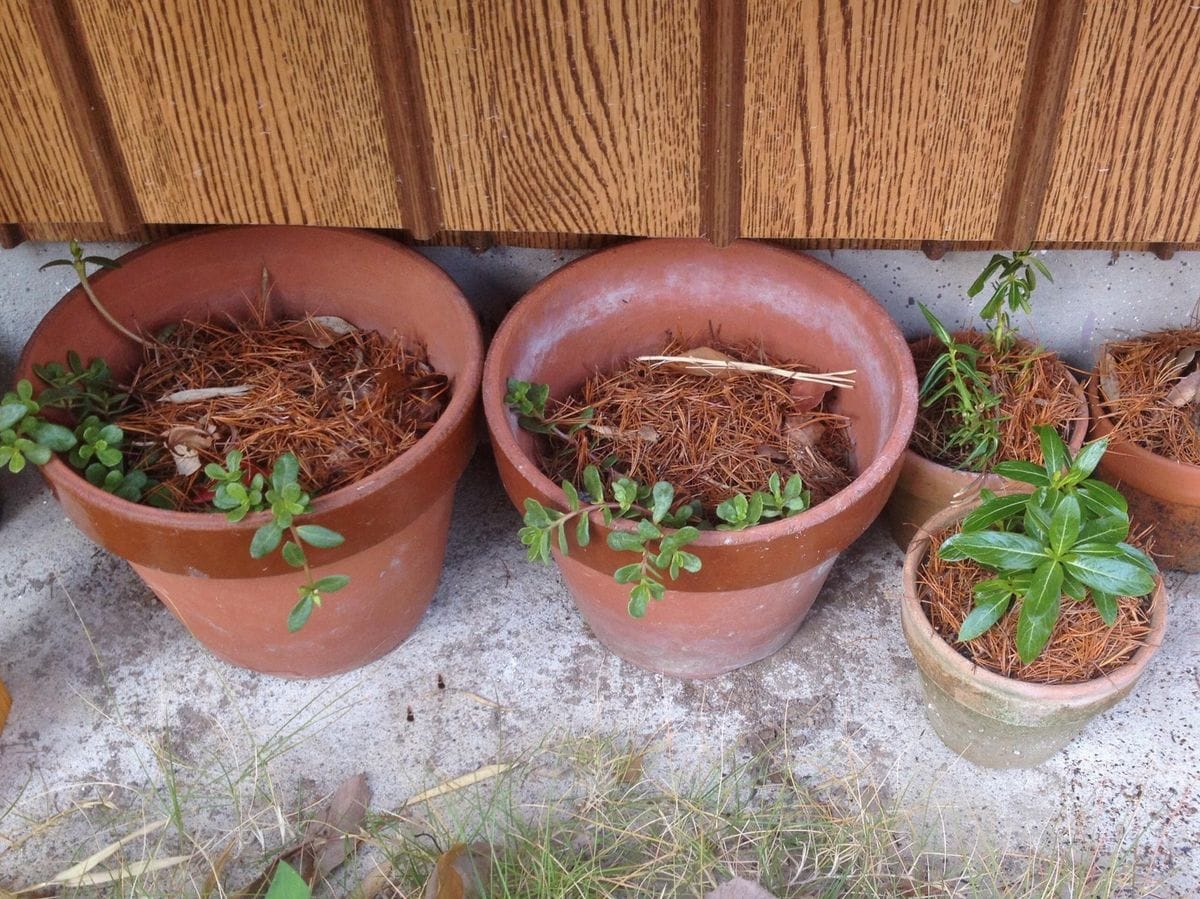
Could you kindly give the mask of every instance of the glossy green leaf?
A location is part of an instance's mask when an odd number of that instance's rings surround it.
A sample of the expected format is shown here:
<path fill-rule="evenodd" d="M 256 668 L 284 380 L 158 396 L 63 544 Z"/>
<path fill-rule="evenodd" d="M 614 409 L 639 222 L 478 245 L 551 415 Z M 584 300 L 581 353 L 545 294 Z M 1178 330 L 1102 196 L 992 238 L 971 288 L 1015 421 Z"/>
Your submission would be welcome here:
<path fill-rule="evenodd" d="M 918 303 L 919 309 L 929 325 L 933 333 L 938 340 L 944 344 L 948 344 L 952 342 L 952 338 L 947 328 L 925 304 Z"/>
<path fill-rule="evenodd" d="M 1130 525 L 1129 521 L 1125 516 L 1107 515 L 1089 520 L 1081 528 L 1078 540 L 1082 543 L 1091 542 L 1109 544 L 1116 544 L 1125 540 L 1129 533 Z"/>
<path fill-rule="evenodd" d="M 1125 558 L 1069 553 L 1063 560 L 1066 570 L 1075 578 L 1092 589 L 1115 595 L 1138 597 L 1148 594 L 1155 586 L 1155 578 L 1142 567 Z"/>
<path fill-rule="evenodd" d="M 1036 486 L 1048 486 L 1050 482 L 1044 468 L 1033 463 L 1022 461 L 1003 461 L 993 466 L 993 473 L 1007 478 Z"/>
<path fill-rule="evenodd" d="M 1052 550 L 1060 555 L 1068 550 L 1075 542 L 1079 535 L 1081 518 L 1080 505 L 1078 500 L 1073 494 L 1066 494 L 1061 497 L 1055 507 L 1051 517 L 1047 533 L 1047 540 Z"/>
<path fill-rule="evenodd" d="M 314 607 L 314 600 L 311 594 L 305 593 L 295 605 L 288 615 L 287 624 L 289 632 L 296 632 L 304 626 L 310 617 Z"/>
<path fill-rule="evenodd" d="M 1101 438 L 1082 447 L 1080 451 L 1072 462 L 1071 467 L 1072 472 L 1082 478 L 1091 475 L 1106 451 L 1108 443 L 1107 438 Z"/>
<path fill-rule="evenodd" d="M 1128 504 L 1122 495 L 1111 486 L 1101 481 L 1090 479 L 1078 485 L 1075 489 L 1082 506 L 1086 510 L 1090 517 L 1100 517 L 1110 515 L 1128 517 Z"/>
<path fill-rule="evenodd" d="M 969 558 L 983 565 L 1002 571 L 1022 571 L 1035 569 L 1047 559 L 1040 543 L 1022 534 L 993 531 L 954 534 L 943 542 L 938 552 L 945 561 L 956 561 Z"/>
<path fill-rule="evenodd" d="M 290 540 L 285 542 L 282 548 L 282 556 L 287 563 L 293 567 L 300 568 L 306 564 L 306 557 L 300 546 L 296 543 Z"/>
<path fill-rule="evenodd" d="M 999 578 L 986 580 L 977 584 L 974 590 L 974 607 L 962 623 L 957 638 L 961 642 L 966 642 L 974 639 L 987 631 L 1002 617 L 1009 607 L 1013 593 L 1011 583 Z"/>
<path fill-rule="evenodd" d="M 1059 614 L 1061 598 L 1061 588 L 1063 577 L 1063 566 L 1056 562 L 1048 561 L 1037 568 L 1021 601 L 1016 638 L 1018 655 L 1026 665 L 1038 657 L 1051 635 Z"/>
<path fill-rule="evenodd" d="M 1007 520 L 1012 517 L 1023 514 L 1030 498 L 1028 494 L 1012 494 L 992 497 L 986 500 L 962 520 L 961 528 L 963 532 L 980 531 Z"/>
<path fill-rule="evenodd" d="M 1043 425 L 1035 429 L 1038 434 L 1047 473 L 1057 473 L 1067 466 L 1069 462 L 1069 454 L 1066 446 L 1055 428 Z"/>
<path fill-rule="evenodd" d="M 1109 628 L 1115 625 L 1119 612 L 1119 606 L 1114 596 L 1103 591 L 1092 589 L 1091 594 L 1094 603 L 1102 619 Z"/>
<path fill-rule="evenodd" d="M 330 529 L 316 524 L 306 524 L 296 526 L 295 530 L 298 537 L 306 543 L 314 547 L 325 549 L 339 546 L 344 543 L 344 538 L 341 534 Z"/>

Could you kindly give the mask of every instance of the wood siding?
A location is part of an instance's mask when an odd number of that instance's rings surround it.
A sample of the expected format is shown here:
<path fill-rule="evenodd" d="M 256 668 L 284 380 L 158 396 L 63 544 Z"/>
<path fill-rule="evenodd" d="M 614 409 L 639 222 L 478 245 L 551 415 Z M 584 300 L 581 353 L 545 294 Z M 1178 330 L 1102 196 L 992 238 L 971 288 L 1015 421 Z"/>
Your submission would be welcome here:
<path fill-rule="evenodd" d="M 173 224 L 274 222 L 400 229 L 411 238 L 483 244 L 503 240 L 559 246 L 624 236 L 705 236 L 719 243 L 744 236 L 851 245 L 1067 243 L 1071 244 L 1200 243 L 1200 8 L 1186 2 L 1079 0 L 259 0 L 7 0 L 0 11 L 0 242 L 88 234 L 152 235 Z"/>

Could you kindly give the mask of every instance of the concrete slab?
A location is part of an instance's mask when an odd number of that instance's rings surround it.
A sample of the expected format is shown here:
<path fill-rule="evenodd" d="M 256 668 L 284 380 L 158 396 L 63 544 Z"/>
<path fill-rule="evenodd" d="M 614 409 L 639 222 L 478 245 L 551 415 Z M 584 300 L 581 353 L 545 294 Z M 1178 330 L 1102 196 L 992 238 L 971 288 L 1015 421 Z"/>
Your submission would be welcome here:
<path fill-rule="evenodd" d="M 616 733 L 659 737 L 659 765 L 685 771 L 745 755 L 781 737 L 802 775 L 863 768 L 892 797 L 915 808 L 937 808 L 955 840 L 1021 848 L 1052 837 L 1134 853 L 1147 875 L 1165 880 L 1159 895 L 1200 895 L 1200 580 L 1170 574 L 1172 608 L 1166 644 L 1131 698 L 1092 724 L 1066 751 L 1032 772 L 990 772 L 961 762 L 943 746 L 926 724 L 918 680 L 898 627 L 901 555 L 877 527 L 842 557 L 799 636 L 773 658 L 711 682 L 685 683 L 640 671 L 603 650 L 577 616 L 555 570 L 528 565 L 516 537 L 518 518 L 506 501 L 487 452 L 482 450 L 461 484 L 443 580 L 431 610 L 414 636 L 394 654 L 358 672 L 317 682 L 284 681 L 233 669 L 202 651 L 123 563 L 91 545 L 68 523 L 35 474 L 5 478 L 0 575 L 5 600 L 0 619 L 0 673 L 15 701 L 0 743 L 0 809 L 16 804 L 0 835 L 11 838 L 22 814 L 35 818 L 86 795 L 114 794 L 160 777 L 150 750 L 169 742 L 190 760 L 250 752 L 245 733 L 277 750 L 301 721 L 306 739 L 271 763 L 274 788 L 287 796 L 313 783 L 331 785 L 364 768 L 371 776 L 377 808 L 395 807 L 414 791 L 561 734 Z M 1105 335 L 1185 320 L 1200 289 L 1200 254 L 1179 254 L 1171 261 L 1093 253 L 1053 253 L 1046 258 L 1059 279 L 1038 323 L 1042 338 L 1082 365 Z M 953 254 L 935 264 L 916 254 L 837 252 L 831 261 L 862 280 L 914 333 L 920 329 L 909 299 L 928 298 L 952 320 L 967 284 L 985 259 L 981 254 Z M 62 249 L 42 245 L 0 253 L 0 349 L 7 363 L 69 279 L 35 273 L 36 267 Z M 464 282 L 492 318 L 535 279 L 565 260 L 566 254 L 499 249 L 480 255 L 449 249 L 427 251 Z M 47 839 L 0 855 L 0 884 L 26 883 L 46 875 L 67 849 Z"/>

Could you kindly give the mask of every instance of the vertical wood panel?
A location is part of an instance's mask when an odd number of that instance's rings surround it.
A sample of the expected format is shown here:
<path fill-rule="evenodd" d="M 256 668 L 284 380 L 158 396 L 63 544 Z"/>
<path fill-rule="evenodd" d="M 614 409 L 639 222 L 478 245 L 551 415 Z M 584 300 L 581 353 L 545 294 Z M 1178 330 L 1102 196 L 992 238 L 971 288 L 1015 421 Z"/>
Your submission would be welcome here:
<path fill-rule="evenodd" d="M 32 0 L 4 0 L 0 5 L 0 185 L 0 222 L 75 222 L 100 221 L 101 215 L 86 169 L 71 132 L 62 103 L 48 65 L 42 55 L 30 11 Z"/>
<path fill-rule="evenodd" d="M 1038 239 L 1065 240 L 1190 242 L 1200 240 L 1200 5 L 1193 2 L 1158 2 L 1154 0 L 1125 0 L 1119 3 L 1088 0 L 1060 129 L 1050 186 L 1041 217 Z"/>
<path fill-rule="evenodd" d="M 655 235 L 695 235 L 699 229 L 699 169 L 700 47 L 698 0 L 413 0 L 445 227 L 464 231 L 550 231 Z"/>
<path fill-rule="evenodd" d="M 1034 15 L 1034 0 L 1019 3 L 970 0 L 814 0 L 802 3 L 750 0 L 748 22 L 743 196 L 743 234 L 770 237 L 991 240 L 995 228 Z"/>
<path fill-rule="evenodd" d="M 701 26 L 703 59 L 700 179 L 701 191 L 701 234 L 719 246 L 725 245 L 740 235 L 741 211 L 742 159 L 746 30 L 746 0 L 704 0 L 701 5 Z"/>
<path fill-rule="evenodd" d="M 83 0 L 78 9 L 139 203 L 149 222 L 262 222 L 400 227 L 402 222 L 371 57 L 368 21 L 362 0 L 172 0 L 163 3 L 134 0 Z"/>

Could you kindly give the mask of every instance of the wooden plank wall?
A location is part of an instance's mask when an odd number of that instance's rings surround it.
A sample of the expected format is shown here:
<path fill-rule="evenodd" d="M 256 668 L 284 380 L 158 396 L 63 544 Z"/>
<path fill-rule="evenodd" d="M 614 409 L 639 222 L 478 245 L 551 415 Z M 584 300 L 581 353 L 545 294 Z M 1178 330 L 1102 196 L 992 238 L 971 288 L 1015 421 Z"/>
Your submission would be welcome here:
<path fill-rule="evenodd" d="M 1131 0 L 387 0 L 4 0 L 0 19 L 0 244 L 28 237 L 152 236 L 165 228 L 210 223 L 282 222 L 393 229 L 415 239 L 473 244 L 591 245 L 620 236 L 760 237 L 841 246 L 1200 244 L 1200 9 L 1195 4 Z"/>

